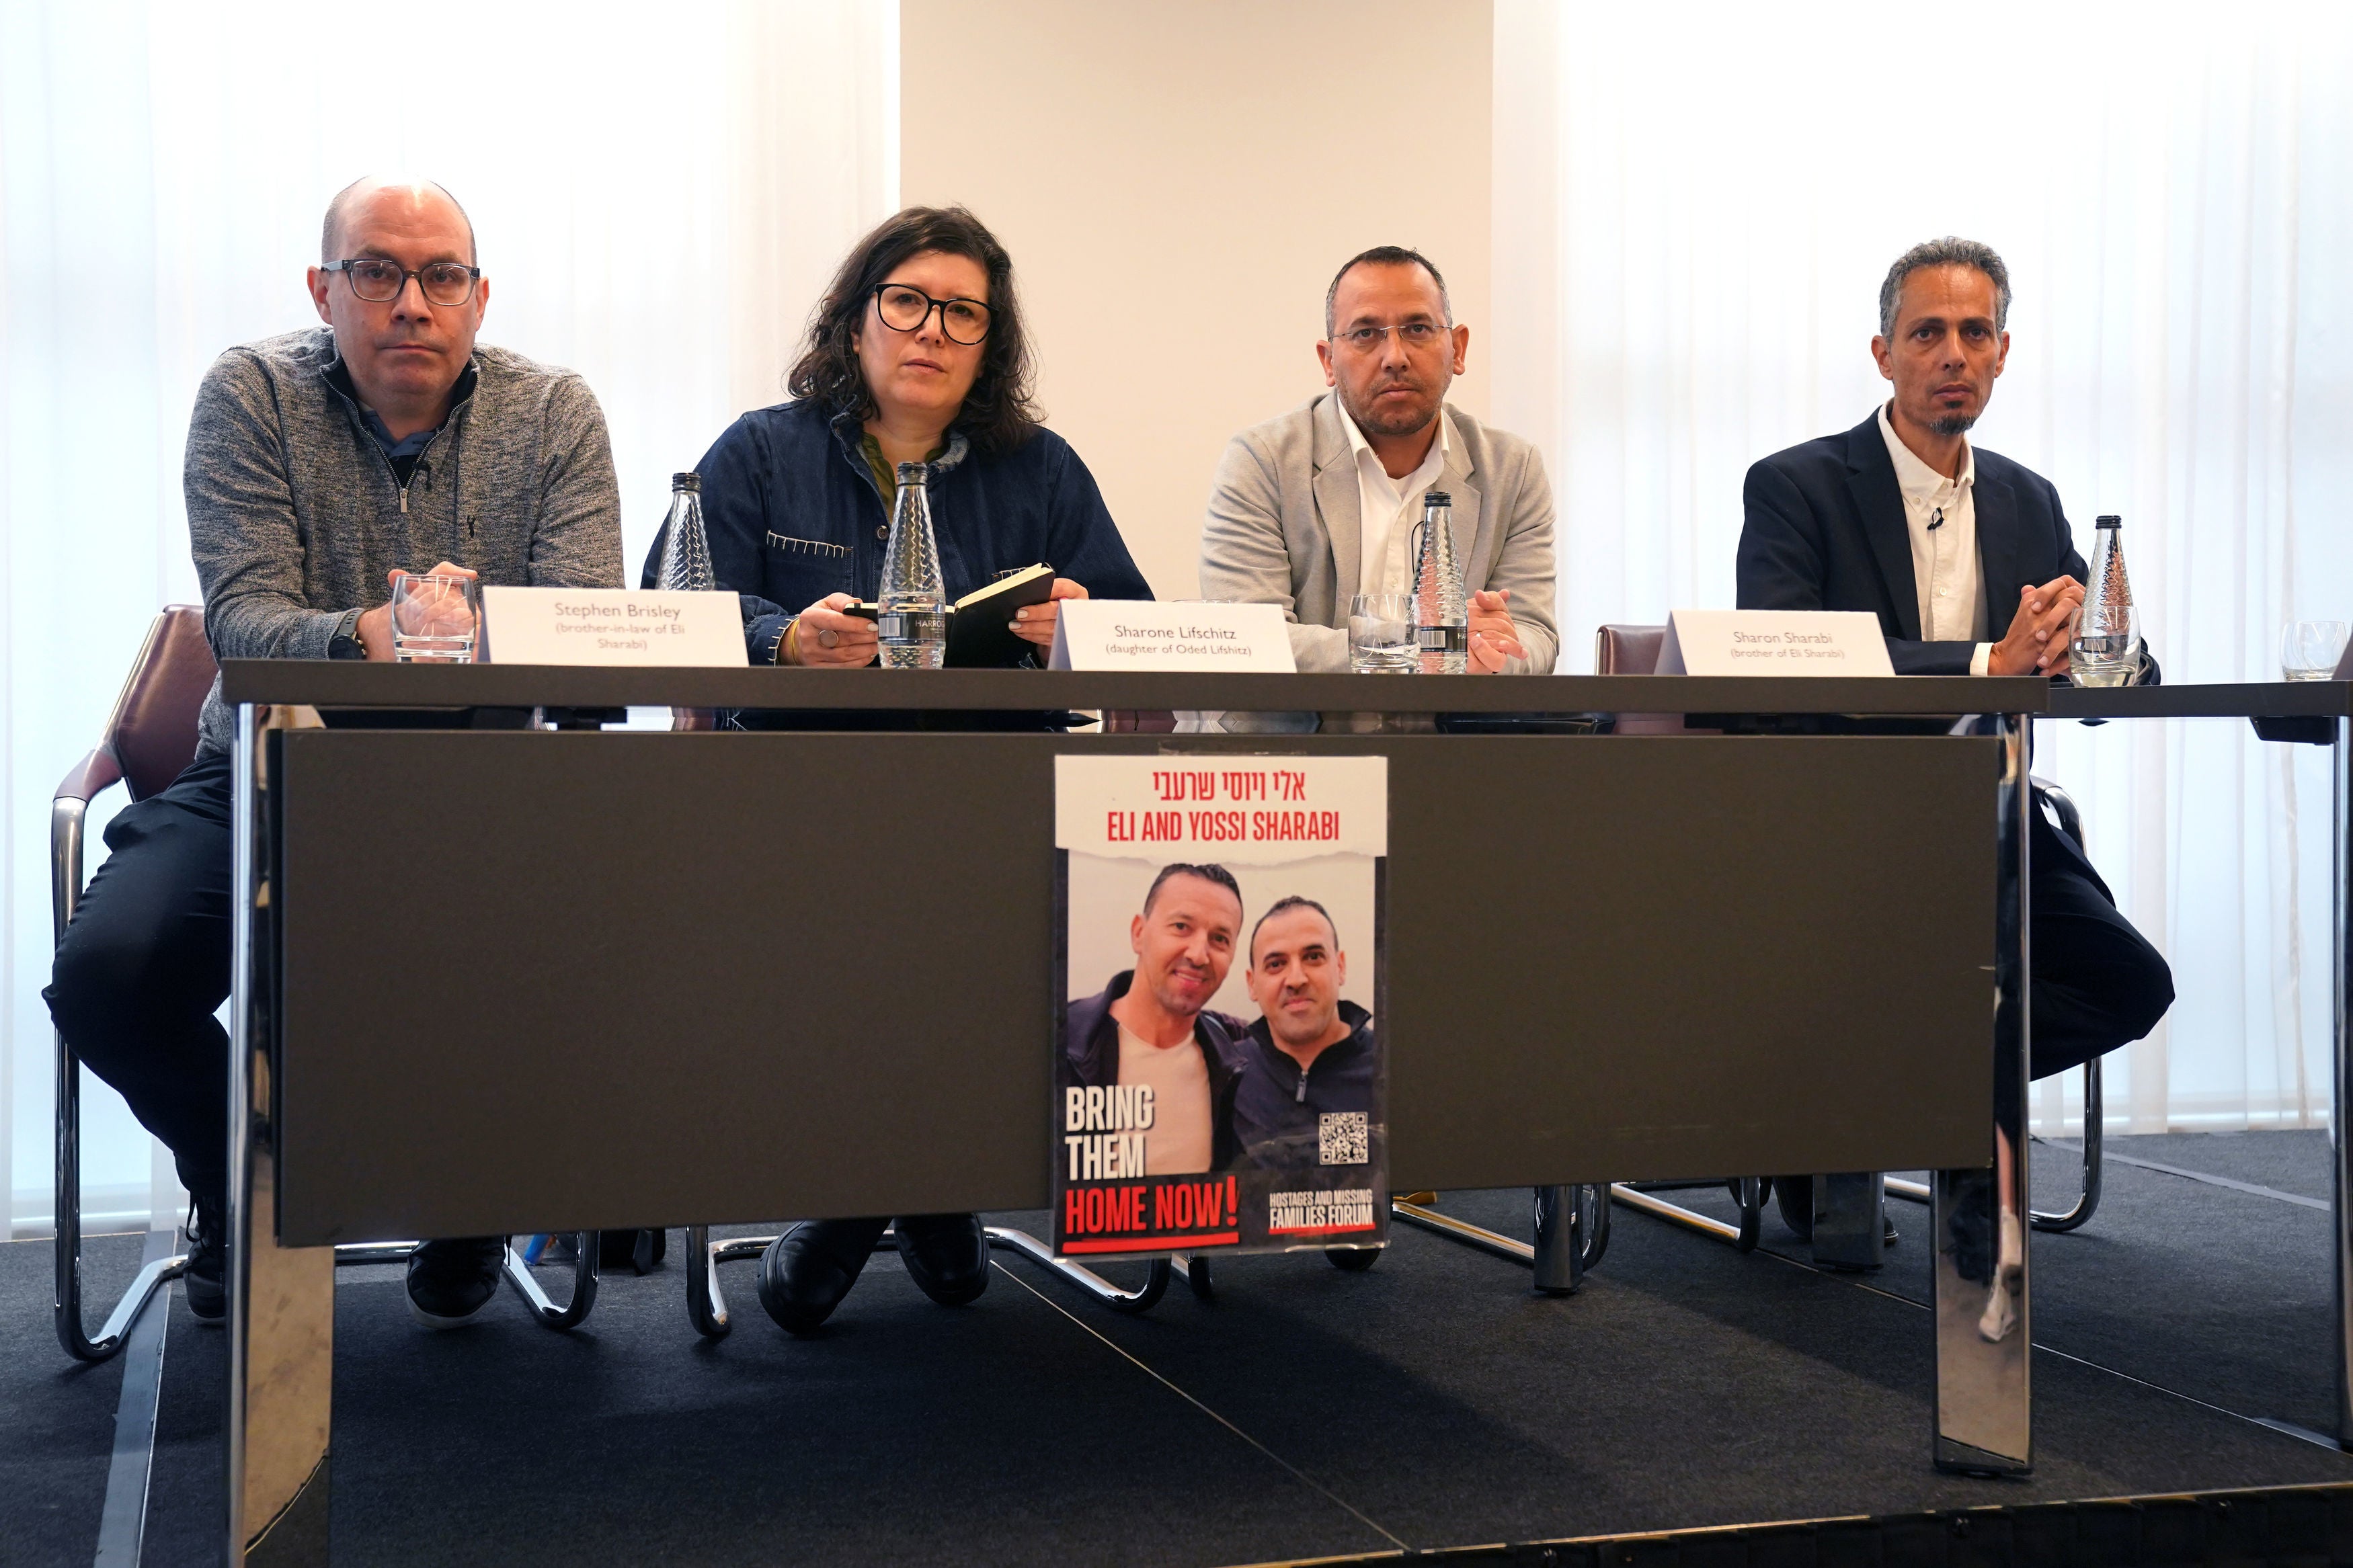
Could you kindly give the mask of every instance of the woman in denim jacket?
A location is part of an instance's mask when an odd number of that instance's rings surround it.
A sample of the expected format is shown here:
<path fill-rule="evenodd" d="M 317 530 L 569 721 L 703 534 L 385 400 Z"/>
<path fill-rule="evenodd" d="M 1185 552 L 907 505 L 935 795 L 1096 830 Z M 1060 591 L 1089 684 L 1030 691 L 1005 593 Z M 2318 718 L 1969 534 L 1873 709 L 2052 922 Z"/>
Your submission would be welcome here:
<path fill-rule="evenodd" d="M 704 515 L 718 583 L 743 595 L 751 661 L 859 668 L 878 655 L 876 625 L 846 610 L 878 591 L 899 462 L 923 461 L 946 595 L 953 601 L 1010 572 L 1045 562 L 1056 569 L 1051 601 L 1019 611 L 1015 628 L 1041 663 L 1053 637 L 1058 600 L 1075 597 L 1151 598 L 1086 467 L 1067 443 L 1041 425 L 1031 404 L 1032 360 L 1007 251 L 969 211 L 915 207 L 890 218 L 852 248 L 826 292 L 786 384 L 796 400 L 745 414 L 720 437 L 699 464 Z M 658 536 L 645 568 L 651 587 L 663 542 Z"/>
<path fill-rule="evenodd" d="M 877 594 L 900 461 L 924 461 L 945 591 L 953 601 L 1005 573 L 1046 562 L 1057 570 L 1050 601 L 1020 610 L 1013 629 L 1042 657 L 1053 637 L 1059 600 L 1082 597 L 1151 598 L 1087 468 L 1067 443 L 1041 426 L 1029 402 L 1031 359 L 1006 250 L 965 209 L 907 208 L 855 246 L 827 291 L 787 384 L 795 401 L 745 414 L 719 438 L 699 465 L 704 513 L 717 583 L 742 595 L 752 661 L 858 668 L 878 656 L 877 626 L 846 609 Z M 815 1332 L 852 1288 L 888 1219 L 804 1221 L 773 1242 L 761 1259 L 759 1299 L 776 1322 L 796 1334 Z M 935 1302 L 962 1306 L 981 1295 L 988 1279 L 986 1237 L 976 1215 L 899 1215 L 894 1236 L 911 1277 Z M 663 543 L 658 537 L 645 568 L 651 587 Z"/>

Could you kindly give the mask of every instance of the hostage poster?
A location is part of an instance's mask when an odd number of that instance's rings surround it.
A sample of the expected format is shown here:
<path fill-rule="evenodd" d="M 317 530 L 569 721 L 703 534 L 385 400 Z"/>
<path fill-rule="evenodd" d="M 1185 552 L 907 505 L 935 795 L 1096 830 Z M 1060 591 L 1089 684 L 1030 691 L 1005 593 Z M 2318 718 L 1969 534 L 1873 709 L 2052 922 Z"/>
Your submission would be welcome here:
<path fill-rule="evenodd" d="M 1383 994 L 1387 759 L 1377 757 L 1058 756 L 1055 810 L 1059 873 L 1052 1188 L 1056 1252 L 1091 1258 L 1386 1244 L 1388 1227 L 1386 1072 L 1379 1016 Z"/>

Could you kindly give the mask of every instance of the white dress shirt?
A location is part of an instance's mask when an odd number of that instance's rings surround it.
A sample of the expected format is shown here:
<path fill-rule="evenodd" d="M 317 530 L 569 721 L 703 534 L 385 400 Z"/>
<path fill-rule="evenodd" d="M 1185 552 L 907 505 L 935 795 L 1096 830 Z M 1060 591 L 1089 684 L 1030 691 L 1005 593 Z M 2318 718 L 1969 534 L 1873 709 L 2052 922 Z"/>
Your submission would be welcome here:
<path fill-rule="evenodd" d="M 1359 481 L 1360 579 L 1357 593 L 1409 593 L 1413 563 L 1409 551 L 1410 531 L 1419 521 L 1422 498 L 1442 471 L 1451 449 L 1451 422 L 1442 407 L 1437 419 L 1438 434 L 1422 463 L 1401 479 L 1392 479 L 1335 389 L 1335 402 L 1354 455 Z"/>
<path fill-rule="evenodd" d="M 1989 616 L 1975 530 L 1973 449 L 1964 437 L 1958 475 L 1951 479 L 1933 469 L 1911 451 L 1894 430 L 1884 405 L 1876 416 L 1905 501 L 1922 637 L 1926 641 L 1974 641 L 1969 673 L 1985 676 L 1989 668 Z"/>

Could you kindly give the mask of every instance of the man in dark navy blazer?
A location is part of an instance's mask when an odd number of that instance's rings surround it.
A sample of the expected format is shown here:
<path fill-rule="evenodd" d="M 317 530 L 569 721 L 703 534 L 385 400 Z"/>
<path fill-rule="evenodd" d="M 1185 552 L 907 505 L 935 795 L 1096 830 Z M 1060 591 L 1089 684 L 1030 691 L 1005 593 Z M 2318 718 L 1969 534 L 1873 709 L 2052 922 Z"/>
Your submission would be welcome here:
<path fill-rule="evenodd" d="M 2064 675 L 2068 631 L 2087 574 L 2052 483 L 2013 461 L 1972 447 L 1965 436 L 1983 410 L 2007 356 L 2010 279 L 2000 256 L 1983 244 L 1949 237 L 1915 246 L 1893 266 L 1881 290 L 1881 322 L 1872 350 L 1894 395 L 1856 428 L 1781 451 L 1753 465 L 1745 481 L 1745 525 L 1737 552 L 1737 603 L 1742 609 L 1864 611 L 1877 615 L 1897 674 Z M 2060 1072 L 2147 1034 L 2174 996 L 2167 963 L 2122 915 L 2082 849 L 2038 810 L 2031 814 L 2031 1076 Z M 2145 659 L 2142 681 L 2156 680 L 2156 662 Z"/>
<path fill-rule="evenodd" d="M 1918 245 L 1894 263 L 1881 291 L 1881 331 L 1871 347 L 1894 395 L 1859 426 L 1764 458 L 1747 472 L 1736 593 L 1742 609 L 1867 611 L 1878 616 L 1898 674 L 2065 674 L 2069 619 L 2081 605 L 2085 570 L 2052 483 L 2013 461 L 1972 447 L 1965 436 L 1983 409 L 2008 353 L 2009 276 L 1999 256 L 1981 243 L 1948 238 Z M 2037 812 L 2030 856 L 2034 945 L 2032 1074 L 2041 1078 L 2146 1036 L 2170 1005 L 2173 991 L 2166 963 L 2116 910 L 2108 890 L 2075 844 Z"/>

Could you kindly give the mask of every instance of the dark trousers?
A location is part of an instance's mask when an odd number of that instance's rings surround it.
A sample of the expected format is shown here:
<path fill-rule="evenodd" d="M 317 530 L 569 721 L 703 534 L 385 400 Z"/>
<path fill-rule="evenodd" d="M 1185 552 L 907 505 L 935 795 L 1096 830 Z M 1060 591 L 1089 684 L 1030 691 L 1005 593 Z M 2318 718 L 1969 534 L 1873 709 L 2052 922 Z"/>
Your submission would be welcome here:
<path fill-rule="evenodd" d="M 2074 841 L 2050 822 L 2039 802 L 2031 814 L 2030 847 L 2031 1077 L 2038 1079 L 2063 1072 L 2148 1034 L 2169 1008 L 2175 993 L 2166 959 L 2119 912 L 2106 886 Z"/>
<path fill-rule="evenodd" d="M 232 761 L 227 753 L 200 757 L 163 794 L 122 809 L 103 834 L 111 854 L 91 879 L 55 958 L 52 980 L 43 994 L 57 1026 L 91 1071 L 121 1092 L 139 1121 L 174 1152 L 182 1183 L 216 1215 L 225 1212 L 230 1041 L 214 1015 L 229 993 L 231 969 Z"/>

